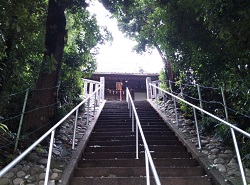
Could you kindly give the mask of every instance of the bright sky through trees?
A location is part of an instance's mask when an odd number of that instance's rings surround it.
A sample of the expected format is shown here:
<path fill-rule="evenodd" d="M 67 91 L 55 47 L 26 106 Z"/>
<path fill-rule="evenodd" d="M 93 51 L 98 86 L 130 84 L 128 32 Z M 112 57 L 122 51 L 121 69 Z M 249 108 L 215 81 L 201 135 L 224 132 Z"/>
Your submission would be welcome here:
<path fill-rule="evenodd" d="M 98 65 L 97 72 L 127 72 L 138 73 L 141 68 L 146 73 L 159 73 L 163 67 L 163 63 L 157 51 L 153 50 L 151 54 L 145 53 L 143 56 L 131 51 L 135 45 L 135 41 L 130 40 L 123 35 L 118 29 L 116 20 L 110 18 L 111 16 L 109 12 L 105 9 L 101 3 L 96 1 L 94 2 L 90 3 L 89 11 L 96 15 L 99 25 L 107 26 L 107 28 L 112 34 L 114 39 L 112 43 L 108 43 L 100 46 L 100 53 L 97 57 L 97 61 Z"/>

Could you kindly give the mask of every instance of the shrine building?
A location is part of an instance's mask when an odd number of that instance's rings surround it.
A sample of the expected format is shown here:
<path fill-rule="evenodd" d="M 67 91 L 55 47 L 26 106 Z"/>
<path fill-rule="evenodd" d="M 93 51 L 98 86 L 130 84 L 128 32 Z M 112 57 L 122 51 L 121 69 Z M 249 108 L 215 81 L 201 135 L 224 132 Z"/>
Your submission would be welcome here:
<path fill-rule="evenodd" d="M 100 81 L 100 77 L 104 77 L 105 81 L 105 99 L 108 101 L 121 101 L 119 100 L 125 101 L 126 99 L 126 88 L 128 87 L 131 93 L 132 98 L 136 101 L 142 100 L 146 100 L 146 79 L 147 77 L 151 77 L 152 81 L 158 80 L 159 73 L 119 73 L 111 72 L 113 73 L 101 72 L 97 72 L 92 74 L 92 76 L 88 79 L 96 81 Z"/>

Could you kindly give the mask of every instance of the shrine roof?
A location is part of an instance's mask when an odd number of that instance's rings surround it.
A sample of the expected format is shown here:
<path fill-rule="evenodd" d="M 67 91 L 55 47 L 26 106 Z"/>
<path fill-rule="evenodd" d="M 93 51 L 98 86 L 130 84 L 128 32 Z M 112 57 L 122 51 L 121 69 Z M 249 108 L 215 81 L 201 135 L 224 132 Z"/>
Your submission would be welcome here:
<path fill-rule="evenodd" d="M 145 80 L 146 78 L 147 77 L 151 77 L 153 81 L 154 80 L 158 79 L 159 73 L 128 73 L 112 72 L 94 72 L 90 78 L 90 79 L 95 80 L 99 80 L 100 77 L 105 77 L 106 80 L 114 80 L 118 79 L 123 80 L 131 79 L 136 80 Z"/>
<path fill-rule="evenodd" d="M 94 75 L 129 75 L 144 76 L 157 76 L 160 74 L 158 73 L 130 73 L 122 72 L 124 73 L 118 72 L 95 72 L 91 74 Z"/>

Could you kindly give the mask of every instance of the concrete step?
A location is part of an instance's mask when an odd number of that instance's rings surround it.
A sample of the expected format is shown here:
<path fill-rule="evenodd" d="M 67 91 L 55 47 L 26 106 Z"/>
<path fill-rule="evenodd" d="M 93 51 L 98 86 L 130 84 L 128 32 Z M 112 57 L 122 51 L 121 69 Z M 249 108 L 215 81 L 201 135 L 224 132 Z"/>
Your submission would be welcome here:
<path fill-rule="evenodd" d="M 102 118 L 98 123 L 99 124 L 109 124 L 115 122 L 115 123 L 120 122 L 120 124 L 123 123 L 124 124 L 126 122 L 132 122 L 132 119 L 127 117 L 122 117 L 118 118 L 112 118 L 108 119 L 110 118 L 104 118 L 106 119 Z"/>
<path fill-rule="evenodd" d="M 93 152 L 84 152 L 82 156 L 83 159 L 135 159 L 136 157 L 136 153 L 134 152 L 97 152 L 99 153 Z M 187 152 L 151 152 L 151 155 L 153 159 L 158 158 L 162 158 L 166 159 L 170 158 L 177 159 L 189 159 L 191 158 L 191 154 Z M 139 158 L 144 158 L 145 156 L 144 150 L 139 153 Z"/>
<path fill-rule="evenodd" d="M 130 136 L 135 136 L 135 132 L 127 131 L 128 132 L 123 131 L 119 132 L 120 131 L 113 132 L 115 131 L 109 131 L 111 132 L 105 131 L 93 131 L 91 134 L 91 136 L 100 136 L 98 135 L 107 136 L 127 136 L 125 135 Z M 144 135 L 147 136 L 174 136 L 175 134 L 174 132 L 170 131 L 144 131 Z"/>
<path fill-rule="evenodd" d="M 108 116 L 103 117 L 105 116 L 101 117 L 103 116 L 98 117 L 100 118 L 100 122 L 110 121 L 114 121 L 115 123 L 115 121 L 124 120 L 124 119 L 127 120 L 131 120 L 133 119 L 128 116 L 130 115 L 125 115 L 121 117 L 112 116 L 110 115 L 106 115 Z M 163 121 L 162 118 L 158 117 L 160 116 L 154 117 L 156 116 L 151 117 L 152 116 L 148 117 L 140 117 L 140 121 Z"/>
<path fill-rule="evenodd" d="M 97 132 L 101 131 L 102 132 L 106 131 L 110 132 L 111 131 L 115 132 L 126 131 L 130 131 L 131 133 L 132 129 L 132 126 L 130 125 L 125 126 L 121 126 L 117 127 L 117 125 L 113 125 L 109 126 L 105 126 L 107 127 L 103 126 L 95 127 L 95 130 L 93 131 Z M 172 131 L 172 130 L 168 128 L 163 126 L 161 127 L 158 126 L 156 127 L 143 126 L 142 129 L 145 131 Z"/>
<path fill-rule="evenodd" d="M 110 117 L 108 116 L 115 117 L 122 117 L 120 116 L 124 117 L 124 116 L 128 117 L 130 115 L 129 112 L 130 111 L 118 112 L 105 112 L 105 111 L 101 113 L 100 116 L 101 118 Z M 153 112 L 152 114 L 152 109 L 150 113 L 150 111 L 146 112 L 137 112 L 138 115 L 142 117 L 145 117 L 150 118 L 154 117 L 159 119 L 160 118 L 158 113 L 157 112 Z"/>
<path fill-rule="evenodd" d="M 105 129 L 121 129 L 125 128 L 124 129 L 128 128 L 131 129 L 132 127 L 132 121 L 131 123 L 121 124 L 119 124 L 119 125 L 115 123 L 107 125 L 108 124 L 96 124 L 94 128 L 96 129 L 94 130 Z M 142 125 L 142 128 L 147 129 L 158 130 L 156 129 L 162 130 L 166 130 L 164 131 L 171 130 L 166 124 L 162 124 L 163 123 L 159 124 L 150 125 L 146 124 Z"/>
<path fill-rule="evenodd" d="M 117 140 L 115 141 L 111 141 L 113 142 L 107 141 L 90 141 L 88 142 L 88 146 L 94 146 L 92 145 L 103 146 L 115 146 L 120 145 L 118 146 L 125 145 L 135 145 L 136 141 L 134 140 Z M 180 141 L 176 140 L 148 140 L 147 143 L 149 145 L 181 145 L 182 143 Z M 142 141 L 140 141 L 139 144 L 142 144 Z"/>
<path fill-rule="evenodd" d="M 89 167 L 85 168 L 77 168 L 74 173 L 74 177 L 108 177 L 112 175 L 114 176 L 121 177 L 136 177 L 145 176 L 146 172 L 146 171 L 145 167 L 97 167 L 91 168 L 93 167 Z M 173 167 L 160 167 L 156 168 L 159 177 L 165 177 L 163 176 L 172 177 L 179 177 L 183 176 L 184 173 L 186 177 L 187 176 L 201 176 L 205 175 L 203 169 L 199 166 L 197 167 L 177 167 L 179 168 Z"/>
<path fill-rule="evenodd" d="M 112 175 L 111 177 L 95 177 L 97 178 L 90 177 L 86 178 L 78 177 L 73 177 L 70 183 L 70 185 L 119 185 L 145 185 L 146 183 L 146 178 L 144 177 L 115 177 L 115 179 Z M 206 176 L 199 176 L 197 177 L 162 177 L 160 178 L 161 184 L 168 185 L 211 185 L 211 181 L 210 177 Z M 155 183 L 153 178 L 151 178 L 151 184 L 154 185 Z"/>
<path fill-rule="evenodd" d="M 99 118 L 101 119 L 99 120 L 100 122 L 111 121 L 115 122 L 115 121 L 123 119 L 127 120 L 131 120 L 132 118 L 128 115 L 121 117 L 112 117 L 110 114 L 109 116 L 103 117 L 100 116 Z M 158 122 L 163 121 L 162 118 L 158 117 L 159 116 L 155 117 L 157 116 L 152 116 L 151 118 L 151 116 L 147 118 L 140 117 L 140 120 L 145 121 L 156 121 Z M 114 119 L 111 119 L 112 118 Z"/>
<path fill-rule="evenodd" d="M 85 150 L 85 152 L 135 152 L 136 148 L 136 146 L 135 145 L 131 145 L 113 146 L 109 146 L 91 145 L 93 146 L 88 146 Z M 180 152 L 185 152 L 187 151 L 185 146 L 179 145 L 175 146 L 171 145 L 150 145 L 148 146 L 150 151 L 159 152 L 173 152 L 171 151 Z M 144 147 L 143 146 L 139 146 L 139 151 L 144 151 Z"/>
<path fill-rule="evenodd" d="M 98 122 L 96 126 L 115 126 L 113 125 L 120 126 L 132 126 L 132 120 L 125 119 L 127 120 L 117 121 L 119 120 L 113 121 L 107 120 L 103 122 L 102 121 Z M 145 126 L 150 126 L 154 127 L 161 126 L 165 126 L 166 124 L 164 122 L 160 121 L 158 122 L 154 120 L 155 121 L 140 121 L 142 127 Z"/>
<path fill-rule="evenodd" d="M 145 167 L 145 160 L 143 159 L 87 159 L 83 160 L 80 160 L 79 164 L 78 162 L 78 166 L 79 168 L 92 167 Z M 196 167 L 197 165 L 197 161 L 194 159 L 154 159 L 154 163 L 156 167 Z"/>
<path fill-rule="evenodd" d="M 116 137 L 112 136 L 91 136 L 89 141 L 115 141 L 120 140 L 118 141 L 123 140 L 134 140 L 135 138 L 135 136 L 114 136 Z M 146 136 L 146 140 L 177 140 L 179 139 L 175 136 Z M 140 140 L 141 140 L 140 136 L 139 139 Z"/>

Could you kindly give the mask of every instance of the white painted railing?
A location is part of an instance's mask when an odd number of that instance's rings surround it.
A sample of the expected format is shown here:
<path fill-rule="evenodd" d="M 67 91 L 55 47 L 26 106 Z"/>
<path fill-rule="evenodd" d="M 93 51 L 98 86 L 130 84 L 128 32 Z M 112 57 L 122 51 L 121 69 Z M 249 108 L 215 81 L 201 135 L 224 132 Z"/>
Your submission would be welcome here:
<path fill-rule="evenodd" d="M 167 91 L 160 88 L 160 84 L 159 81 L 153 82 L 151 82 L 151 78 L 149 76 L 146 81 L 147 89 L 147 98 L 151 100 L 155 99 L 158 105 L 158 98 L 160 95 L 164 97 L 165 97 L 165 95 L 171 96 L 173 100 L 175 105 L 175 109 L 176 121 L 177 127 L 178 125 L 178 118 L 176 104 L 176 100 L 178 100 L 192 107 L 193 109 L 194 116 L 196 128 L 197 136 L 199 147 L 200 149 L 201 147 L 200 135 L 199 131 L 196 114 L 196 110 L 198 110 L 202 112 L 202 114 L 205 114 L 215 119 L 221 123 L 229 127 L 230 127 L 232 137 L 238 162 L 242 179 L 243 185 L 247 185 L 247 183 L 245 175 L 241 158 L 236 138 L 235 134 L 235 130 L 236 131 L 249 138 L 250 138 L 250 134 L 230 123 L 208 112 L 201 108 L 196 106 L 177 96 Z M 171 87 L 170 90 L 171 92 Z"/>
<path fill-rule="evenodd" d="M 92 94 L 95 90 L 96 89 L 100 87 L 101 86 L 103 87 L 100 89 L 100 93 L 97 95 L 101 97 L 99 98 L 103 100 L 105 95 L 104 93 L 105 91 L 105 79 L 104 77 L 100 77 L 100 83 L 99 81 L 95 81 L 87 79 L 83 79 L 84 83 L 84 96 L 86 97 L 90 94 Z"/>
<path fill-rule="evenodd" d="M 156 185 L 161 185 L 161 183 L 158 175 L 152 158 L 143 132 L 138 115 L 132 98 L 128 88 L 126 90 L 126 101 L 128 102 L 128 106 L 130 117 L 132 117 L 132 132 L 134 132 L 134 127 L 136 127 L 136 159 L 139 159 L 139 130 L 141 136 L 145 152 L 145 157 L 146 175 L 146 179 L 147 185 L 150 185 L 150 180 L 149 167 L 150 167 L 153 174 Z M 136 125 L 134 125 L 134 121 L 136 121 Z"/>
<path fill-rule="evenodd" d="M 96 112 L 96 107 L 100 106 L 104 99 L 102 92 L 104 89 L 104 84 L 100 84 L 96 87 L 94 91 L 93 91 L 80 103 L 65 116 L 57 123 L 42 136 L 20 155 L 0 171 L 0 178 L 18 163 L 27 155 L 42 141 L 51 134 L 51 137 L 49 147 L 48 159 L 46 171 L 45 180 L 44 185 L 48 185 L 50 167 L 52 154 L 55 132 L 58 127 L 70 116 L 74 113 L 75 113 L 74 131 L 73 138 L 72 149 L 74 149 L 75 145 L 76 128 L 77 124 L 78 112 L 79 108 L 86 103 L 87 105 L 86 110 L 87 108 L 87 125 L 89 121 L 90 109 L 94 108 L 93 109 L 93 114 L 97 113 Z M 91 100 L 93 100 L 93 104 L 90 103 Z M 95 83 L 93 81 L 90 83 Z M 97 84 L 99 82 L 95 82 Z"/>

